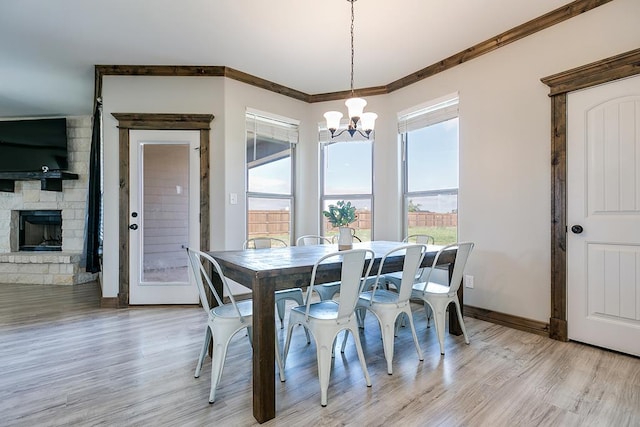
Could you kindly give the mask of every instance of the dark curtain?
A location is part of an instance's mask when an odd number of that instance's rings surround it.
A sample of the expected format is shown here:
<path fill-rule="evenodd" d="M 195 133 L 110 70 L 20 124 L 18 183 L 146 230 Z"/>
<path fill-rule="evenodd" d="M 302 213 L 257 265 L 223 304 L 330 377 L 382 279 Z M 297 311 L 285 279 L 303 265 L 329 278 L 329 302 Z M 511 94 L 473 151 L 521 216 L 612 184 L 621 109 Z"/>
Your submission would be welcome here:
<path fill-rule="evenodd" d="M 89 169 L 88 209 L 86 229 L 87 230 L 86 249 L 86 271 L 93 273 L 100 271 L 99 253 L 100 251 L 100 228 L 101 196 L 101 136 L 102 132 L 101 127 L 101 104 L 99 100 L 96 104 L 93 119 L 93 125 Z"/>

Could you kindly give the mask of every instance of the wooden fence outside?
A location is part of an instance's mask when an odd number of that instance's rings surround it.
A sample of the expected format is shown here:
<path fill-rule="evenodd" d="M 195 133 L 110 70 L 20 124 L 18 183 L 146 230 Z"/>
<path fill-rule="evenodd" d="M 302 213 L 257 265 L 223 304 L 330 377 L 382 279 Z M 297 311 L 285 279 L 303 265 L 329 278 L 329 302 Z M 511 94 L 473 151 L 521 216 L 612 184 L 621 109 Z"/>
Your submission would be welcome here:
<path fill-rule="evenodd" d="M 286 234 L 290 232 L 290 215 L 289 211 L 258 210 L 253 210 L 248 212 L 248 221 L 249 235 L 273 235 Z M 408 218 L 410 228 L 417 227 L 457 227 L 457 213 L 410 212 Z M 367 210 L 357 211 L 357 219 L 351 226 L 357 229 L 371 229 L 371 212 Z M 331 227 L 325 218 L 325 229 L 330 231 Z"/>
<path fill-rule="evenodd" d="M 457 213 L 444 213 L 422 212 L 409 212 L 408 217 L 408 224 L 410 228 L 417 227 L 457 227 Z"/>

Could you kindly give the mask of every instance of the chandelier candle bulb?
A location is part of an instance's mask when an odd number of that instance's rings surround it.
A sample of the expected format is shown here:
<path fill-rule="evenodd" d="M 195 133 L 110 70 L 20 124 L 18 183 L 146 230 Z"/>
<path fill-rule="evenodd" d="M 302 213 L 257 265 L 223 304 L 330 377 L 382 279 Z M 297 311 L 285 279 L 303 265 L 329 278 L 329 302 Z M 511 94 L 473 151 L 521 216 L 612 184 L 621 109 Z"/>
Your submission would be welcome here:
<path fill-rule="evenodd" d="M 324 116 L 327 122 L 327 128 L 335 130 L 336 129 L 340 126 L 340 120 L 342 119 L 343 115 L 343 114 L 337 111 L 329 111 L 324 114 Z"/>
<path fill-rule="evenodd" d="M 368 135 L 371 131 L 373 131 L 374 130 L 375 122 L 378 116 L 376 113 L 371 112 L 367 112 L 362 114 L 361 119 L 362 127 Z"/>
<path fill-rule="evenodd" d="M 364 108 L 367 104 L 366 100 L 359 98 L 351 98 L 344 102 L 346 107 L 347 107 L 350 119 L 354 122 L 354 127 L 356 123 L 357 125 L 357 120 L 362 116 Z"/>

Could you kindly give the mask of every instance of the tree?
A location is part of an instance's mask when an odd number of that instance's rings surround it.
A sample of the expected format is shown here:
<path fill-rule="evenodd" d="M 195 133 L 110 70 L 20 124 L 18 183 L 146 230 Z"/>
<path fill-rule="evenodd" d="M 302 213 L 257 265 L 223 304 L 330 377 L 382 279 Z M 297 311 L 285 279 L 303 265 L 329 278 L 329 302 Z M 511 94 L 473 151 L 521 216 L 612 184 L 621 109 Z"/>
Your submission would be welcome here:
<path fill-rule="evenodd" d="M 422 205 L 418 204 L 414 204 L 412 200 L 410 199 L 408 203 L 408 212 L 417 212 L 421 211 L 420 206 Z"/>

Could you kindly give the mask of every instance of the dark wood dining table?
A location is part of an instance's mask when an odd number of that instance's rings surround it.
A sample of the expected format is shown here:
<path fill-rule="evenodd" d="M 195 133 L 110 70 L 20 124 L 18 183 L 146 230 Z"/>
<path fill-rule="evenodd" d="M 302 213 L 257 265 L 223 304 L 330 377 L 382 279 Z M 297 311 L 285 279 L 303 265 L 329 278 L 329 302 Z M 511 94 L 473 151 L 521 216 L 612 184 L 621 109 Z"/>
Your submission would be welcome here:
<path fill-rule="evenodd" d="M 276 414 L 275 389 L 275 330 L 274 311 L 275 299 L 274 294 L 276 290 L 308 286 L 313 266 L 318 259 L 324 255 L 337 251 L 337 245 L 312 245 L 252 250 L 238 250 L 209 252 L 219 263 L 225 276 L 251 289 L 253 304 L 253 415 L 258 422 L 262 423 L 274 418 Z M 389 241 L 373 241 L 354 244 L 354 248 L 366 248 L 374 251 L 375 259 L 371 274 L 376 274 L 381 256 L 402 243 Z M 340 280 L 340 263 L 323 265 L 316 278 L 317 284 Z M 403 256 L 386 259 L 383 273 L 402 270 Z M 449 265 L 449 275 L 457 252 L 453 249 L 442 254 L 438 261 L 439 265 Z M 422 266 L 431 266 L 440 246 L 429 245 Z M 451 334 L 461 334 L 455 311 L 450 310 L 449 324 Z"/>

